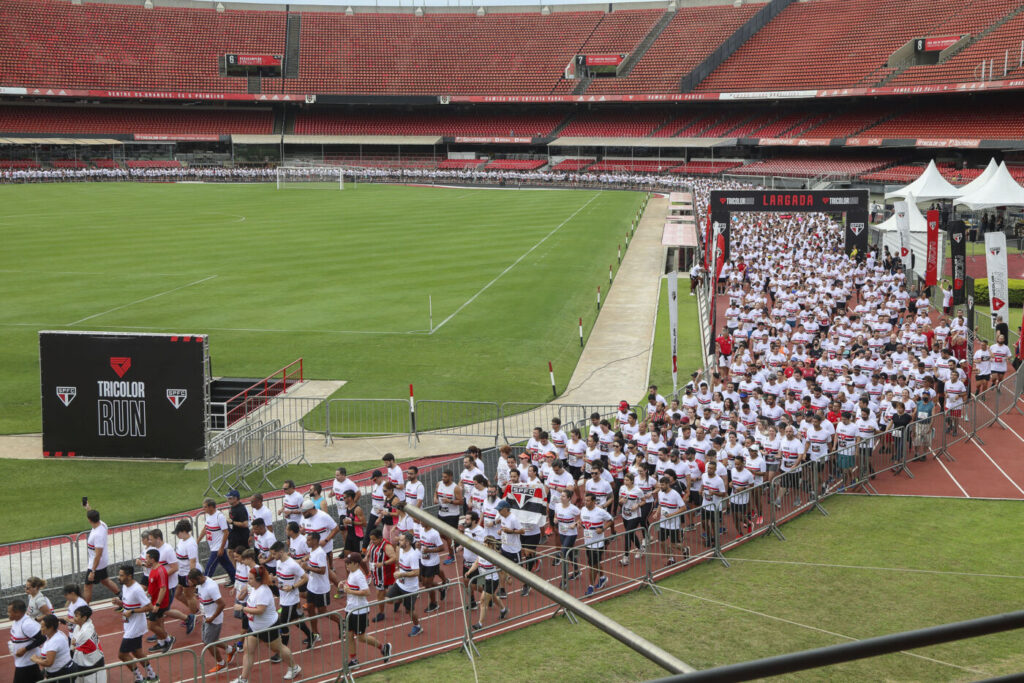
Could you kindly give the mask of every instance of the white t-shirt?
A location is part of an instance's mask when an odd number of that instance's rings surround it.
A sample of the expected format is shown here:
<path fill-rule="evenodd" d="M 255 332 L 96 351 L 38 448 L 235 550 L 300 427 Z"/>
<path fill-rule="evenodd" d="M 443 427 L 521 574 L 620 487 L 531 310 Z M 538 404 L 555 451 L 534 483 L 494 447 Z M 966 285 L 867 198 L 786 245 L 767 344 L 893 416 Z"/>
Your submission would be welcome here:
<path fill-rule="evenodd" d="M 624 520 L 629 520 L 636 519 L 640 514 L 640 507 L 643 503 L 644 495 L 643 491 L 634 483 L 632 489 L 624 485 L 620 488 L 619 495 L 620 499 L 625 499 L 622 508 L 622 516 Z"/>
<path fill-rule="evenodd" d="M 421 553 L 421 565 L 425 567 L 428 566 L 438 566 L 440 562 L 440 555 L 445 546 L 441 536 L 437 530 L 432 528 L 423 528 L 420 532 L 418 540 L 422 548 Z M 434 550 L 437 552 L 431 553 L 426 553 L 422 550 Z"/>
<path fill-rule="evenodd" d="M 499 513 L 497 520 L 501 528 L 501 549 L 509 553 L 518 553 L 521 549 L 521 535 L 507 532 L 525 529 L 523 525 L 516 515 L 510 511 L 509 516 L 503 516 Z"/>
<path fill-rule="evenodd" d="M 246 606 L 253 608 L 262 605 L 267 607 L 262 613 L 254 615 L 250 614 L 248 615 L 250 626 L 253 631 L 258 631 L 272 627 L 277 621 L 278 616 L 275 606 L 273 594 L 269 586 L 261 585 L 251 591 L 246 601 Z"/>
<path fill-rule="evenodd" d="M 55 652 L 53 664 L 45 669 L 46 673 L 54 674 L 69 665 L 71 661 L 70 644 L 68 639 L 64 632 L 57 630 L 54 635 L 47 639 L 40 648 L 40 656 L 44 656 L 49 652 Z"/>
<path fill-rule="evenodd" d="M 207 516 L 206 525 L 206 538 L 212 552 L 216 552 L 220 549 L 223 538 L 227 528 L 227 522 L 223 514 L 220 510 L 216 510 L 214 513 Z"/>
<path fill-rule="evenodd" d="M 663 491 L 659 490 L 657 495 L 660 514 L 660 524 L 661 528 L 671 530 L 680 528 L 681 515 L 676 514 L 681 510 L 685 509 L 685 504 L 679 493 L 674 489 L 670 489 L 667 493 Z M 677 515 L 672 517 L 669 515 Z"/>
<path fill-rule="evenodd" d="M 309 555 L 310 550 L 305 536 L 300 534 L 293 538 L 289 538 L 289 554 L 291 558 L 297 561 L 304 559 Z"/>
<path fill-rule="evenodd" d="M 406 502 L 422 508 L 425 500 L 425 488 L 422 482 L 418 481 L 412 482 L 412 481 L 405 483 L 405 498 Z"/>
<path fill-rule="evenodd" d="M 572 477 L 564 468 L 561 474 L 551 473 L 545 482 L 550 494 L 550 504 L 552 507 L 558 504 L 561 492 L 573 486 L 574 482 Z"/>
<path fill-rule="evenodd" d="M 744 468 L 741 472 L 734 467 L 731 472 L 732 476 L 732 486 L 743 485 L 747 487 L 754 485 L 754 475 L 749 469 Z M 745 488 L 740 491 L 736 491 L 732 500 L 736 505 L 745 505 L 749 503 L 749 488 Z"/>
<path fill-rule="evenodd" d="M 387 469 L 387 479 L 393 484 L 396 497 L 399 501 L 405 501 L 404 478 L 404 474 L 402 468 L 396 464 L 396 465 Z"/>
<path fill-rule="evenodd" d="M 366 595 L 358 595 L 348 594 L 346 598 L 346 612 L 349 614 L 366 614 L 368 611 L 368 599 Z M 346 578 L 346 584 L 349 589 L 364 591 L 369 589 L 367 580 L 361 569 L 357 568 L 350 572 Z"/>
<path fill-rule="evenodd" d="M 129 586 L 122 586 L 121 599 L 125 611 L 135 610 L 150 604 L 149 596 L 138 582 L 134 582 Z M 147 630 L 146 614 L 136 610 L 133 614 L 123 618 L 123 631 L 125 639 L 135 638 L 144 635 Z"/>
<path fill-rule="evenodd" d="M 294 559 L 290 558 L 277 562 L 276 575 L 279 586 L 293 586 L 302 579 L 306 572 L 301 567 Z M 298 604 L 300 598 L 298 590 L 281 590 L 279 598 L 281 606 Z"/>
<path fill-rule="evenodd" d="M 585 493 L 593 493 L 596 498 L 596 502 L 599 507 L 606 503 L 613 492 L 612 486 L 602 478 L 595 482 L 592 478 L 588 478 L 585 483 Z"/>
<path fill-rule="evenodd" d="M 175 549 L 175 554 L 178 565 L 178 576 L 181 581 L 185 581 L 191 568 L 190 560 L 195 560 L 198 567 L 198 545 L 193 537 L 189 536 L 187 539 L 179 540 Z"/>
<path fill-rule="evenodd" d="M 108 527 L 104 522 L 100 521 L 97 527 L 93 528 L 89 533 L 87 542 L 88 564 L 87 571 L 92 570 L 96 552 L 100 551 L 100 560 L 97 569 L 103 569 L 107 567 L 109 563 L 108 542 Z"/>
<path fill-rule="evenodd" d="M 576 441 L 568 441 L 566 445 L 567 464 L 572 467 L 582 467 L 582 456 L 586 453 L 587 449 L 586 442 L 582 440 Z"/>
<path fill-rule="evenodd" d="M 560 502 L 554 506 L 555 518 L 558 529 L 558 533 L 563 536 L 577 536 L 576 520 L 579 516 L 580 510 L 577 506 L 571 503 L 567 506 L 562 506 Z"/>
<path fill-rule="evenodd" d="M 25 613 L 22 618 L 12 624 L 10 632 L 10 646 L 12 648 L 11 655 L 19 649 L 27 646 L 41 630 L 39 624 Z M 37 652 L 35 647 L 27 650 L 23 655 L 15 657 L 15 667 L 19 668 L 22 667 L 35 666 L 30 657 Z"/>
<path fill-rule="evenodd" d="M 336 478 L 332 480 L 332 491 L 336 501 L 336 507 L 339 518 L 343 517 L 347 512 L 347 506 L 344 494 L 347 490 L 358 494 L 359 489 L 351 479 L 347 478 L 341 483 Z"/>
<path fill-rule="evenodd" d="M 330 592 L 330 581 L 327 570 L 321 574 L 311 571 L 307 585 L 307 590 L 312 593 L 323 594 Z M 327 569 L 327 555 L 325 551 L 322 547 L 316 547 L 310 551 L 307 561 L 308 566 L 312 569 Z"/>
<path fill-rule="evenodd" d="M 276 567 L 277 563 L 276 560 L 268 560 L 270 554 L 270 549 L 277 540 L 273 533 L 268 530 L 260 535 L 254 536 L 254 543 L 257 554 L 261 559 L 267 560 L 264 564 L 269 567 Z"/>
<path fill-rule="evenodd" d="M 301 507 L 304 501 L 303 495 L 296 490 L 291 493 L 284 496 L 283 501 L 283 508 L 287 513 L 286 517 L 288 521 L 293 521 L 299 523 L 302 521 L 301 512 Z"/>
<path fill-rule="evenodd" d="M 456 497 L 455 494 L 457 484 L 453 481 L 447 485 L 442 482 L 437 483 L 437 488 L 438 516 L 445 517 L 457 516 L 460 512 L 455 504 Z"/>
<path fill-rule="evenodd" d="M 197 588 L 197 597 L 204 615 L 204 619 L 207 623 L 216 624 L 221 624 L 223 621 L 223 610 L 216 618 L 211 621 L 217 610 L 217 600 L 221 598 L 221 592 L 219 584 L 213 580 L 208 578 Z"/>
<path fill-rule="evenodd" d="M 721 500 L 718 496 L 725 496 L 727 492 L 726 486 L 721 476 L 717 475 L 711 477 L 706 473 L 702 475 L 702 482 L 701 486 L 703 501 L 703 507 L 717 510 L 721 510 Z"/>
<path fill-rule="evenodd" d="M 400 572 L 418 571 L 420 567 L 420 552 L 414 548 L 409 550 L 400 550 L 396 570 Z M 419 577 L 418 576 L 396 578 L 396 583 L 404 592 L 413 592 L 419 589 Z"/>
<path fill-rule="evenodd" d="M 327 513 L 321 510 L 317 510 L 310 518 L 303 518 L 300 527 L 304 533 L 317 532 L 320 534 L 320 540 L 326 553 L 332 551 L 334 546 L 334 539 L 324 542 L 327 537 L 337 526 L 335 520 Z"/>
<path fill-rule="evenodd" d="M 587 547 L 592 548 L 603 548 L 605 544 L 605 537 L 603 529 L 604 523 L 613 519 L 610 513 L 604 509 L 596 506 L 592 509 L 585 507 L 580 511 L 580 515 L 581 525 L 584 531 L 584 542 Z"/>
<path fill-rule="evenodd" d="M 177 559 L 175 551 L 170 544 L 164 542 L 158 550 L 160 556 L 159 560 L 161 565 L 167 570 L 169 565 L 177 563 Z M 168 591 L 173 591 L 178 586 L 178 576 L 180 572 L 180 565 L 179 571 L 172 573 L 168 571 Z"/>

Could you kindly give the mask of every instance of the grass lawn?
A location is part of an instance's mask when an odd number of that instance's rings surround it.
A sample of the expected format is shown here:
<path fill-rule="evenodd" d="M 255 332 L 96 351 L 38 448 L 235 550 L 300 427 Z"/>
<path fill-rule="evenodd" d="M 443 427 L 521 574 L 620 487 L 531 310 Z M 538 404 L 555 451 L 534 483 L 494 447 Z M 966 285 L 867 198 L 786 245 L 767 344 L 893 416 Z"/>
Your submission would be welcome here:
<path fill-rule="evenodd" d="M 699 669 L 1019 609 L 1020 563 L 1008 560 L 1024 556 L 1024 540 L 1018 530 L 1018 502 L 848 496 L 833 498 L 825 503 L 831 517 L 810 513 L 784 526 L 785 542 L 767 536 L 728 553 L 731 569 L 710 562 L 660 582 L 661 597 L 645 590 L 602 603 L 597 608 Z M 559 617 L 479 643 L 478 680 L 507 680 L 511 663 L 528 664 L 531 678 L 563 681 L 637 681 L 665 675 L 662 670 L 588 625 L 570 625 Z M 785 680 L 830 681 L 872 681 L 895 680 L 936 681 L 971 680 L 1019 672 L 1024 666 L 1024 632 L 1014 631 L 788 675 Z M 367 677 L 366 681 L 472 680 L 473 672 L 463 653 L 449 653 Z M 929 570 L 935 574 L 882 570 L 877 568 Z M 1010 575 L 1004 579 L 980 574 Z"/>
<path fill-rule="evenodd" d="M 700 368 L 702 364 L 700 345 L 697 298 L 689 296 L 689 276 L 684 272 L 679 275 L 678 294 L 679 334 L 677 366 L 679 388 L 689 380 L 690 373 Z M 668 396 L 672 391 L 671 354 L 670 339 L 668 281 L 663 277 L 662 281 L 649 382 L 657 385 L 662 395 Z"/>
<path fill-rule="evenodd" d="M 975 242 L 967 242 L 966 249 L 966 256 L 970 257 L 977 256 L 983 256 L 986 254 L 984 241 L 977 241 Z M 1021 253 L 1021 250 L 1013 244 L 1016 240 L 1012 238 L 1007 239 L 1012 243 L 1007 245 L 1007 254 L 1016 254 Z M 945 258 L 951 258 L 951 245 L 947 238 L 945 242 Z"/>
<path fill-rule="evenodd" d="M 201 507 L 208 480 L 206 471 L 188 471 L 179 463 L 153 462 L 120 462 L 56 459 L 0 460 L 0 477 L 5 491 L 16 492 L 36 491 L 39 495 L 25 495 L 5 513 L 5 522 L 0 528 L 0 543 L 81 531 L 85 528 L 81 504 L 81 496 L 88 496 L 91 505 L 102 512 L 104 521 L 111 525 L 142 521 Z M 269 478 L 277 485 L 289 478 L 300 484 L 332 479 L 337 465 L 332 463 L 315 463 L 311 466 L 290 466 L 273 473 Z M 350 474 L 381 466 L 380 460 L 344 463 Z M 126 495 L 123 488 L 138 484 L 145 490 L 143 495 Z M 111 485 L 114 474 L 121 485 Z M 255 491 L 240 490 L 244 497 Z"/>
<path fill-rule="evenodd" d="M 260 377 L 303 355 L 308 377 L 349 381 L 336 396 L 405 398 L 411 382 L 421 399 L 543 401 L 549 395 L 548 360 L 567 377 L 580 356 L 577 321 L 582 316 L 587 334 L 595 319 L 593 299 L 597 285 L 607 285 L 607 268 L 643 198 L 640 192 L 477 190 L 364 185 L 342 191 L 276 191 L 272 185 L 215 185 L 116 183 L 8 185 L 0 188 L 0 237 L 5 258 L 0 274 L 0 364 L 5 370 L 4 390 L 0 395 L 0 434 L 40 431 L 38 330 L 51 329 L 209 333 L 214 375 Z M 428 297 L 432 298 L 433 328 L 428 317 Z"/>
<path fill-rule="evenodd" d="M 994 341 L 994 332 L 990 323 L 990 308 L 986 306 L 975 305 L 975 324 L 982 338 L 990 339 Z M 1023 309 L 1017 306 L 1011 306 L 1009 310 L 1009 328 L 1011 332 L 1015 334 L 1019 332 L 1021 325 Z M 1006 342 L 1012 349 L 1015 339 L 1011 334 L 1011 339 Z"/>

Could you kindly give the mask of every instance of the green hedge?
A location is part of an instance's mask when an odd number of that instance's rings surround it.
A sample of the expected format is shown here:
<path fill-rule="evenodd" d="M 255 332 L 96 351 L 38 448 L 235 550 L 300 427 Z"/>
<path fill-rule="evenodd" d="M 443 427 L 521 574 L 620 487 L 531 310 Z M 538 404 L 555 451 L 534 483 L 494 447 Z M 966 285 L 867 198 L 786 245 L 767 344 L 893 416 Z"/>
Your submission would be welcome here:
<path fill-rule="evenodd" d="M 1008 280 L 1009 300 L 1009 304 L 1013 306 L 1021 306 L 1024 302 L 1024 279 L 1011 279 Z M 975 279 L 975 292 L 974 294 L 977 305 L 987 306 L 989 301 L 988 281 L 986 277 L 981 279 Z"/>

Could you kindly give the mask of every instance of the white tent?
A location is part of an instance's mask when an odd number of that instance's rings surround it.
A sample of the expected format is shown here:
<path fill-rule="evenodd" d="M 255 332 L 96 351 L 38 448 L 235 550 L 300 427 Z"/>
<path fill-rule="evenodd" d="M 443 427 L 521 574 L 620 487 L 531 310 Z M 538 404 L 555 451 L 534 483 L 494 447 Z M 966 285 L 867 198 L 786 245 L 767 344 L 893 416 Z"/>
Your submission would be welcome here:
<path fill-rule="evenodd" d="M 961 194 L 960 190 L 944 179 L 932 159 L 921 175 L 914 181 L 905 187 L 886 193 L 885 198 L 905 198 L 912 194 L 917 202 L 922 202 L 957 197 Z"/>
<path fill-rule="evenodd" d="M 1024 206 L 1024 188 L 1011 176 L 1004 161 L 984 186 L 954 201 L 954 206 L 961 205 L 973 210 L 977 210 L 1006 206 Z"/>
<path fill-rule="evenodd" d="M 914 256 L 914 263 L 913 270 L 920 278 L 924 279 L 927 257 L 927 220 L 917 207 L 918 197 L 911 195 L 906 198 L 910 228 L 910 248 Z M 898 256 L 900 251 L 900 238 L 895 215 L 873 227 L 880 233 L 879 245 L 883 248 L 888 247 L 890 253 Z M 938 251 L 940 255 L 944 253 L 944 246 L 945 234 L 940 229 Z M 938 276 L 941 280 L 944 259 L 938 258 Z"/>
<path fill-rule="evenodd" d="M 973 180 L 959 188 L 961 198 L 983 187 L 992 177 L 996 172 L 999 166 L 993 157 L 990 161 L 982 173 Z"/>

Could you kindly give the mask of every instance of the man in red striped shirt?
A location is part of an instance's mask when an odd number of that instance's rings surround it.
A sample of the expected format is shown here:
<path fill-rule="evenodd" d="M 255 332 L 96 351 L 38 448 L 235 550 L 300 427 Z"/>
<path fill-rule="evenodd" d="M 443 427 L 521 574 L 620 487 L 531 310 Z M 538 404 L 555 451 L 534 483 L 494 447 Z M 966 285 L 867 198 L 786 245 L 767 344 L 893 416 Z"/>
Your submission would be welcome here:
<path fill-rule="evenodd" d="M 145 561 L 146 567 L 149 571 L 148 582 L 146 589 L 152 604 L 152 610 L 147 616 L 149 623 L 149 629 L 157 638 L 156 643 L 150 648 L 150 652 L 168 652 L 173 646 L 176 638 L 168 636 L 163 623 L 165 615 L 170 605 L 171 593 L 169 589 L 169 579 L 166 569 L 160 562 L 160 552 L 154 548 L 147 550 Z"/>

